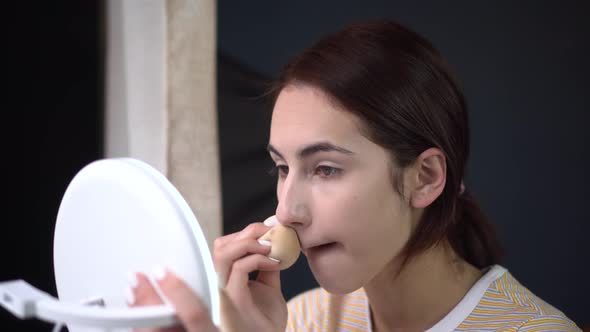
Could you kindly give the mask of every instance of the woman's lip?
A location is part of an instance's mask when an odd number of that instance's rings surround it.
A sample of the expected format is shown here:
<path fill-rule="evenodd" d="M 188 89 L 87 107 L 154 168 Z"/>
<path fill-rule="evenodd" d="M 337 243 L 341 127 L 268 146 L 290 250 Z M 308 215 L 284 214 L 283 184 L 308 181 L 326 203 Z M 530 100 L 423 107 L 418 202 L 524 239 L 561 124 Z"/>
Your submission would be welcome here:
<path fill-rule="evenodd" d="M 328 245 L 336 244 L 336 242 L 326 242 L 321 244 L 310 246 L 307 247 L 302 249 L 304 251 L 306 251 Z"/>
<path fill-rule="evenodd" d="M 311 249 L 316 247 L 330 243 L 331 242 L 325 242 L 327 243 L 316 244 L 303 247 L 301 247 L 305 250 Z"/>

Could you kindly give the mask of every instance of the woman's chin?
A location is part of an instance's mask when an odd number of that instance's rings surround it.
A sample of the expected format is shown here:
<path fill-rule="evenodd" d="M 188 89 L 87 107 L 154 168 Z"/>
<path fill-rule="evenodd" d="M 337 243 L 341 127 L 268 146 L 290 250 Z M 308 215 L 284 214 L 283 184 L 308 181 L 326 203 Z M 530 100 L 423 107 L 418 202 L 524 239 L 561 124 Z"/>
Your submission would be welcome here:
<path fill-rule="evenodd" d="M 347 294 L 357 290 L 363 286 L 362 282 L 357 281 L 352 273 L 340 273 L 335 269 L 321 269 L 319 270 L 310 265 L 313 274 L 316 280 L 321 287 L 328 292 L 332 294 Z"/>
<path fill-rule="evenodd" d="M 354 284 L 350 282 L 344 282 L 341 280 L 326 280 L 325 282 L 318 279 L 319 286 L 329 293 L 338 295 L 342 295 L 350 293 L 356 291 L 363 286 L 360 284 Z"/>

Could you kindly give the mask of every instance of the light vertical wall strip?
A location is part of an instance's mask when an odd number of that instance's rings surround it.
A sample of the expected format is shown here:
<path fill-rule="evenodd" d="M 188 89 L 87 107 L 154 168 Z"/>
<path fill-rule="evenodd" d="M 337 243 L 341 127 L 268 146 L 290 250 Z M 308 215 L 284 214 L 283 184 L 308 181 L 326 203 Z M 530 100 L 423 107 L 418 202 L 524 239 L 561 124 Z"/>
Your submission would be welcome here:
<path fill-rule="evenodd" d="M 199 221 L 211 248 L 213 240 L 222 234 L 220 169 L 216 101 L 216 9 L 214 0 L 108 0 L 106 14 L 107 29 L 106 80 L 105 149 L 106 157 L 134 157 L 149 163 L 167 176 L 188 202 Z"/>
<path fill-rule="evenodd" d="M 106 72 L 105 153 L 107 157 L 132 157 L 145 161 L 166 175 L 167 136 L 166 81 L 166 20 L 165 3 L 158 0 L 108 0 L 106 7 Z"/>
<path fill-rule="evenodd" d="M 222 233 L 220 169 L 216 99 L 216 9 L 214 0 L 166 0 L 167 32 L 167 78 L 168 136 L 168 152 L 167 161 L 168 177 L 188 201 L 200 222 L 211 248 L 213 240 Z"/>

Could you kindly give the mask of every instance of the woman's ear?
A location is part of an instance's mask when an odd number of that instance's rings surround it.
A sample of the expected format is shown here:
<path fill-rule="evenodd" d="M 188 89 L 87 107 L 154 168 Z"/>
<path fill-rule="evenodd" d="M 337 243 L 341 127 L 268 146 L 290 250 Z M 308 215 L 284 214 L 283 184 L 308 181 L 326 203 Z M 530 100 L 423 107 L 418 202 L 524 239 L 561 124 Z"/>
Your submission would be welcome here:
<path fill-rule="evenodd" d="M 440 196 L 444 188 L 446 181 L 446 159 L 444 154 L 439 148 L 429 148 L 419 155 L 413 166 L 413 184 L 410 199 L 411 206 L 415 208 L 424 208 L 430 205 L 436 198 Z"/>

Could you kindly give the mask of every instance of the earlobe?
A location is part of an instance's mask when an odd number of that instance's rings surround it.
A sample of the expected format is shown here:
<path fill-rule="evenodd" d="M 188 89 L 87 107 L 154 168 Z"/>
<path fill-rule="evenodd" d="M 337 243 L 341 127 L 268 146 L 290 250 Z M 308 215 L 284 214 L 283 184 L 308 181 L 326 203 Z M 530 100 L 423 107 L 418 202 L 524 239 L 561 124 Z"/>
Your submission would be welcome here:
<path fill-rule="evenodd" d="M 429 148 L 419 155 L 414 166 L 415 168 L 415 185 L 412 191 L 411 200 L 412 207 L 417 208 L 425 208 L 434 202 L 441 194 L 444 188 L 446 181 L 446 159 L 444 154 L 439 148 Z"/>

